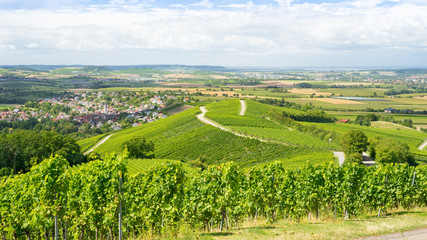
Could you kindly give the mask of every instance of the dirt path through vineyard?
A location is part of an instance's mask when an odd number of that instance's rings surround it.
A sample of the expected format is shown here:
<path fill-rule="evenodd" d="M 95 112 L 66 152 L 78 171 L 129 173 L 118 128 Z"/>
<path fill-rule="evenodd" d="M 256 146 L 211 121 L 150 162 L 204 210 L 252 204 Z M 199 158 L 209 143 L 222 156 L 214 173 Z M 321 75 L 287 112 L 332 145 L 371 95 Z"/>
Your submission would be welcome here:
<path fill-rule="evenodd" d="M 88 150 L 83 154 L 86 155 L 90 153 L 95 150 L 95 149 L 106 141 L 113 135 L 115 135 L 113 134 L 115 133 L 111 134 L 102 139 L 102 140 L 93 147 Z"/>
<path fill-rule="evenodd" d="M 418 230 L 410 231 L 392 234 L 377 236 L 363 238 L 360 240 L 401 240 L 399 239 L 406 240 L 426 240 L 427 238 L 427 229 L 420 229 Z"/>
<path fill-rule="evenodd" d="M 339 162 L 340 166 L 342 166 L 345 160 L 345 156 L 344 152 L 335 152 L 334 150 L 333 154 L 334 152 L 334 156 L 338 157 Z"/>
<path fill-rule="evenodd" d="M 240 114 L 242 116 L 245 114 L 246 110 L 246 104 L 244 100 L 240 100 L 241 105 L 241 109 Z"/>
<path fill-rule="evenodd" d="M 427 140 L 425 140 L 423 144 L 419 147 L 419 150 L 423 150 L 427 145 Z"/>

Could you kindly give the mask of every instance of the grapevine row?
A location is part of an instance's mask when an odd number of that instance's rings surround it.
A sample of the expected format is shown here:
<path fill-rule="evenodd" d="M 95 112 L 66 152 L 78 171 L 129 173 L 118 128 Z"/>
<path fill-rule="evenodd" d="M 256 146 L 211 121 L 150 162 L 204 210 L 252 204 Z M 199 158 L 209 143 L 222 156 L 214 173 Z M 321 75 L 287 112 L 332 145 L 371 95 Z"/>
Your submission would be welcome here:
<path fill-rule="evenodd" d="M 376 211 L 380 214 L 399 207 L 409 209 L 414 207 L 427 205 L 427 166 L 412 167 L 407 165 L 390 165 L 374 167 L 367 167 L 359 165 L 346 165 L 342 167 L 332 165 L 310 165 L 294 170 L 287 170 L 279 163 L 274 163 L 261 167 L 255 167 L 243 172 L 236 164 L 231 162 L 201 170 L 185 171 L 180 162 L 169 162 L 133 176 L 127 176 L 127 161 L 125 156 L 110 155 L 106 160 L 96 160 L 76 168 L 70 168 L 67 161 L 59 156 L 52 157 L 33 167 L 29 173 L 3 179 L 0 185 L 0 232 L 4 239 L 41 239 L 56 235 L 63 239 L 113 239 L 119 236 L 119 214 L 121 219 L 121 228 L 123 236 L 131 238 L 143 235 L 158 235 L 176 231 L 183 225 L 196 229 L 214 230 L 235 227 L 244 220 L 262 217 L 269 222 L 276 222 L 279 218 L 297 222 L 302 218 L 319 218 L 332 215 L 338 218 L 351 218 Z"/>

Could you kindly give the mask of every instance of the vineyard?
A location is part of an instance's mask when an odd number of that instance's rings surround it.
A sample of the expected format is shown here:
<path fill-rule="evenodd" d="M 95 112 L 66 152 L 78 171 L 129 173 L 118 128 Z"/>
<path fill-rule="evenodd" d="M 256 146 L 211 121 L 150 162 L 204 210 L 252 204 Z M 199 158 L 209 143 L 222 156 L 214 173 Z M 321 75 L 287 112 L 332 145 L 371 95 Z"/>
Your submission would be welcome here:
<path fill-rule="evenodd" d="M 296 116 L 304 116 L 304 111 L 287 108 L 281 108 L 249 100 L 245 100 L 247 106 L 247 110 L 245 116 L 240 116 L 235 113 L 240 105 L 239 101 L 235 100 L 230 100 L 228 101 L 223 101 L 219 107 L 217 102 L 206 106 L 209 110 L 206 116 L 215 121 L 241 134 L 256 137 L 271 142 L 279 142 L 288 145 L 310 149 L 313 153 L 307 159 L 318 158 L 315 156 L 320 156 L 323 152 L 328 151 L 333 148 L 338 148 L 336 142 L 328 143 L 327 140 L 299 131 L 289 128 L 289 127 L 269 119 L 269 113 L 277 109 L 286 111 L 289 114 Z M 221 109 L 228 109 L 225 111 L 221 111 Z"/>
<path fill-rule="evenodd" d="M 417 131 L 413 129 L 405 130 L 407 129 L 386 129 L 363 126 L 358 125 L 354 124 L 334 123 L 302 123 L 308 125 L 314 125 L 321 128 L 326 129 L 324 130 L 334 131 L 338 133 L 343 133 L 347 132 L 351 130 L 360 130 L 364 132 L 370 139 L 376 136 L 380 136 L 386 138 L 394 139 L 406 144 L 410 147 L 412 151 L 417 151 L 417 146 L 424 141 L 427 135 L 424 133 Z"/>
<path fill-rule="evenodd" d="M 222 125 L 236 133 L 264 140 L 263 142 L 257 140 L 240 137 L 203 123 L 195 116 L 201 112 L 197 107 L 155 122 L 117 132 L 103 144 L 94 151 L 104 156 L 112 152 L 119 152 L 123 150 L 122 145 L 126 140 L 136 136 L 143 136 L 154 143 L 155 147 L 154 155 L 156 159 L 164 159 L 179 160 L 185 163 L 191 163 L 199 160 L 207 164 L 217 164 L 232 161 L 243 167 L 248 167 L 273 161 L 278 161 L 284 163 L 286 168 L 294 168 L 304 165 L 308 160 L 312 163 L 322 163 L 333 161 L 332 149 L 339 149 L 340 135 L 354 129 L 362 130 L 370 138 L 377 136 L 395 139 L 407 144 L 411 147 L 412 152 L 417 153 L 416 158 L 419 163 L 425 162 L 425 156 L 416 147 L 425 139 L 426 134 L 410 129 L 383 129 L 350 124 L 308 122 L 293 120 L 292 124 L 281 121 L 276 113 L 280 114 L 284 112 L 289 116 L 307 118 L 307 112 L 288 108 L 269 105 L 249 100 L 244 100 L 248 108 L 244 116 L 239 115 L 241 104 L 238 98 L 225 101 L 206 103 L 207 110 L 206 117 Z M 129 165 L 130 172 L 135 173 L 146 170 L 152 164 L 156 164 L 156 160 L 146 162 L 151 164 Z M 79 142 L 83 150 L 97 143 L 102 136 L 83 140 Z M 329 116 L 316 113 L 313 115 L 329 121 Z"/>
<path fill-rule="evenodd" d="M 194 229 L 209 231 L 220 231 L 231 228 L 238 228 L 243 221 L 260 217 L 270 223 L 282 219 L 295 222 L 303 218 L 314 219 L 332 216 L 337 219 L 350 219 L 374 212 L 380 216 L 395 208 L 409 209 L 427 205 L 427 166 L 412 167 L 405 165 L 387 165 L 379 167 L 366 167 L 362 165 L 347 165 L 340 167 L 333 164 L 315 165 L 309 164 L 304 167 L 291 170 L 287 169 L 280 163 L 274 163 L 252 168 L 244 172 L 235 163 L 229 162 L 203 170 L 186 171 L 181 162 L 168 162 L 151 168 L 147 171 L 131 176 L 127 172 L 127 156 L 111 155 L 104 160 L 96 160 L 77 167 L 70 168 L 67 161 L 59 156 L 52 157 L 33 167 L 29 173 L 3 178 L 0 185 L 0 231 L 4 239 L 35 239 L 48 238 L 55 235 L 62 239 L 117 239 L 119 235 L 127 238 L 171 234 L 176 234 L 182 226 L 188 226 Z"/>
<path fill-rule="evenodd" d="M 223 112 L 228 113 L 224 119 L 237 124 L 254 126 L 254 130 L 248 135 L 262 135 L 263 129 L 273 135 L 274 129 L 281 130 L 274 135 L 279 135 L 283 138 L 271 139 L 276 141 L 286 138 L 290 144 L 285 144 L 274 142 L 262 142 L 257 140 L 240 137 L 205 124 L 198 120 L 195 115 L 199 113 L 199 109 L 195 108 L 149 124 L 117 132 L 103 144 L 94 151 L 105 157 L 108 153 L 122 151 L 121 146 L 126 140 L 136 136 L 143 136 L 148 140 L 153 142 L 155 146 L 154 156 L 158 159 L 169 159 L 190 162 L 201 158 L 208 164 L 217 164 L 222 162 L 233 161 L 242 166 L 248 166 L 278 160 L 285 163 L 289 159 L 301 155 L 319 155 L 315 158 L 307 158 L 317 163 L 322 162 L 327 162 L 333 158 L 323 158 L 327 143 L 311 137 L 313 146 L 305 146 L 301 141 L 296 144 L 292 144 L 292 139 L 304 139 L 303 135 L 297 138 L 298 132 L 291 132 L 285 127 L 263 118 L 254 114 L 239 116 L 240 104 L 238 100 L 213 103 L 208 105 L 213 112 L 218 115 Z M 128 168 L 135 172 L 146 169 L 144 165 L 132 166 Z M 85 147 L 97 139 L 89 139 L 78 142 Z M 229 125 L 239 132 L 239 126 Z M 248 104 L 259 104 L 248 100 Z M 288 166 L 295 167 L 295 161 Z M 298 165 L 305 165 L 305 160 Z M 322 150 L 318 150 L 318 146 L 322 146 Z"/>

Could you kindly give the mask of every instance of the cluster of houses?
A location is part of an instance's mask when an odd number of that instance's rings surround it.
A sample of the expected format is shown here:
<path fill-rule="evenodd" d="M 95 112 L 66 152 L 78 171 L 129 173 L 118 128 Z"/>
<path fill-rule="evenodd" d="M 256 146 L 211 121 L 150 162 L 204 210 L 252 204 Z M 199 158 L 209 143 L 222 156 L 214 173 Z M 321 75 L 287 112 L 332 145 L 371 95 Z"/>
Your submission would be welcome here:
<path fill-rule="evenodd" d="M 133 118 L 133 126 L 135 127 L 147 122 L 152 122 L 158 119 L 167 117 L 168 116 L 158 111 L 166 107 L 166 100 L 178 100 L 175 96 L 169 95 L 140 97 L 141 101 L 139 105 L 130 104 L 126 102 L 126 96 L 116 96 L 115 93 L 107 93 L 114 97 L 109 101 L 102 99 L 103 92 L 93 93 L 83 93 L 75 92 L 74 96 L 59 98 L 49 98 L 38 100 L 39 107 L 45 104 L 50 104 L 51 106 L 58 105 L 69 108 L 68 114 L 63 112 L 57 113 L 45 112 L 41 109 L 29 109 L 25 107 L 18 107 L 9 111 L 0 112 L 0 120 L 5 120 L 9 122 L 14 121 L 22 121 L 27 120 L 32 117 L 38 119 L 45 118 L 49 118 L 54 121 L 58 121 L 62 119 L 72 120 L 80 124 L 88 123 L 97 128 L 102 127 L 106 122 L 115 130 L 122 129 L 118 121 L 124 114 L 126 118 Z"/>

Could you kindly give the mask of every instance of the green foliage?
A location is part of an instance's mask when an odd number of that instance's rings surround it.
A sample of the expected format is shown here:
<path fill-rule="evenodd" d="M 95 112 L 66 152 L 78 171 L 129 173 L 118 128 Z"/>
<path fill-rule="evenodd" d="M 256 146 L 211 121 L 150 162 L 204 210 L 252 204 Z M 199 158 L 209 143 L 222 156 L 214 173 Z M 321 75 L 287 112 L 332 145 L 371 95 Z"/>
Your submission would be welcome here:
<path fill-rule="evenodd" d="M 410 208 L 427 205 L 427 166 L 412 167 L 406 164 L 384 165 L 369 168 L 363 165 L 351 164 L 340 167 L 333 164 L 323 165 L 307 165 L 301 169 L 286 170 L 282 164 L 276 162 L 262 167 L 251 168 L 245 175 L 235 163 L 226 163 L 216 166 L 186 172 L 181 162 L 168 162 L 131 177 L 127 177 L 126 156 L 111 155 L 104 160 L 96 160 L 76 168 L 69 168 L 68 162 L 60 156 L 52 157 L 33 167 L 28 173 L 0 179 L 0 232 L 6 238 L 39 238 L 43 235 L 47 239 L 54 226 L 53 217 L 57 217 L 60 230 L 60 238 L 67 237 L 77 239 L 103 239 L 118 236 L 118 223 L 120 203 L 123 207 L 122 226 L 125 239 L 148 235 L 165 235 L 171 232 L 177 232 L 178 228 L 184 224 L 192 228 L 210 230 L 228 228 L 238 223 L 244 218 L 265 217 L 269 223 L 281 218 L 296 220 L 308 215 L 318 218 L 336 213 L 344 213 L 335 216 L 347 218 L 368 213 L 379 208 L 384 212 L 397 207 Z"/>
<path fill-rule="evenodd" d="M 60 155 L 66 158 L 71 165 L 79 164 L 83 162 L 85 159 L 81 152 L 79 146 L 73 138 L 62 136 L 54 132 L 23 130 L 15 130 L 9 133 L 4 133 L 0 134 L 0 168 L 4 168 L 13 169 L 15 173 L 22 172 L 27 172 L 34 165 L 38 164 L 44 159 L 56 154 Z"/>
<path fill-rule="evenodd" d="M 377 115 L 370 113 L 372 114 L 362 115 L 358 115 L 356 118 L 355 123 L 361 125 L 365 126 L 369 126 L 371 125 L 371 121 L 378 121 L 379 119 Z"/>
<path fill-rule="evenodd" d="M 269 114 L 272 115 L 281 115 L 282 118 L 288 118 L 296 121 L 309 122 L 324 122 L 326 123 L 331 122 L 335 122 L 336 121 L 335 117 L 332 116 L 328 114 L 323 111 L 317 110 L 309 110 L 297 114 L 293 113 L 289 113 L 286 111 L 276 112 L 274 111 Z"/>
<path fill-rule="evenodd" d="M 285 112 L 279 112 L 274 110 L 268 113 L 271 119 L 279 123 L 289 127 L 294 128 L 298 131 L 303 133 L 309 135 L 316 137 L 319 139 L 324 140 L 329 142 L 329 140 L 333 141 L 333 145 L 335 145 L 335 141 L 337 137 L 335 132 L 333 130 L 331 131 L 326 130 L 316 125 L 303 125 L 299 122 L 298 122 L 293 119 Z"/>
<path fill-rule="evenodd" d="M 404 129 L 387 129 L 375 128 L 353 124 L 337 123 L 304 123 L 304 125 L 314 125 L 318 128 L 321 128 L 328 131 L 333 131 L 339 134 L 344 134 L 352 130 L 358 130 L 362 131 L 369 139 L 379 136 L 379 137 L 392 139 L 400 141 L 400 142 L 408 144 L 412 152 L 415 152 L 418 146 L 426 138 L 426 134 L 415 130 L 409 129 L 408 130 Z"/>
<path fill-rule="evenodd" d="M 153 142 L 156 147 L 154 154 L 156 158 L 180 160 L 186 162 L 191 162 L 199 158 L 204 158 L 206 164 L 215 164 L 223 162 L 232 161 L 249 165 L 266 162 L 277 159 L 284 159 L 292 157 L 298 154 L 312 152 L 304 147 L 285 146 L 274 142 L 269 143 L 263 142 L 253 139 L 243 138 L 202 123 L 193 115 L 199 112 L 198 108 L 194 108 L 183 112 L 142 126 L 124 130 L 116 133 L 107 141 L 95 150 L 102 155 L 112 151 L 116 151 L 120 150 L 118 146 L 122 145 L 128 139 L 138 136 L 143 136 L 149 141 Z M 231 111 L 236 117 L 240 107 L 233 107 Z M 258 118 L 262 121 L 272 124 L 269 120 Z M 218 104 L 228 105 L 228 101 L 224 103 L 220 102 Z M 282 129 L 283 127 L 275 124 L 272 125 Z"/>
<path fill-rule="evenodd" d="M 414 155 L 409 151 L 409 147 L 403 144 L 398 141 L 390 139 L 380 139 L 373 142 L 373 146 L 375 153 L 375 161 L 381 164 L 394 163 L 407 163 L 411 165 L 415 165 Z"/>
<path fill-rule="evenodd" d="M 343 135 L 341 139 L 341 147 L 343 151 L 347 154 L 357 153 L 360 154 L 365 151 L 367 150 L 368 143 L 368 139 L 364 133 L 362 131 L 358 130 L 352 130 Z"/>
<path fill-rule="evenodd" d="M 301 88 L 312 88 L 312 84 L 311 83 L 303 82 L 302 83 L 298 83 L 295 85 Z"/>
<path fill-rule="evenodd" d="M 355 163 L 362 164 L 363 162 L 363 158 L 362 154 L 361 154 L 357 152 L 349 152 L 351 153 L 346 153 L 346 157 L 345 164 L 351 163 Z"/>
<path fill-rule="evenodd" d="M 122 148 L 127 150 L 129 152 L 129 156 L 135 158 L 152 158 L 155 156 L 151 153 L 154 151 L 154 143 L 150 141 L 147 141 L 144 137 L 140 136 L 136 136 L 124 142 Z"/>

